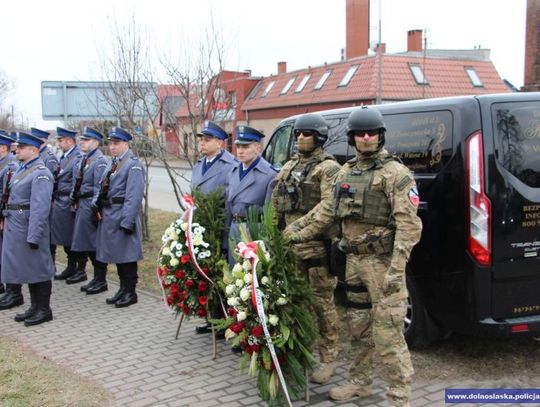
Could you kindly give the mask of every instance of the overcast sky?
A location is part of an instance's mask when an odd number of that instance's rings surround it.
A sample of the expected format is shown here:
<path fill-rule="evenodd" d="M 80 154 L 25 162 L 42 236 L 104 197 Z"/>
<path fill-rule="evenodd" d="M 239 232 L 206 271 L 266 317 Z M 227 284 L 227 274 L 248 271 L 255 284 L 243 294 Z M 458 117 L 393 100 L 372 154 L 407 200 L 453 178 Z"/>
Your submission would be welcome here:
<path fill-rule="evenodd" d="M 251 69 L 253 74 L 265 76 L 277 72 L 277 61 L 286 61 L 290 70 L 339 61 L 341 48 L 345 48 L 345 0 L 94 0 L 90 1 L 68 0 L 3 1 L 1 28 L 3 34 L 0 43 L 0 68 L 14 80 L 15 86 L 10 102 L 15 106 L 15 111 L 24 114 L 30 126 L 49 128 L 57 123 L 42 121 L 40 88 L 42 80 L 99 80 L 99 49 L 104 48 L 112 21 L 124 22 L 126 18 L 134 18 L 151 33 L 151 39 L 159 50 L 174 49 L 181 35 L 200 32 L 201 28 L 207 26 L 212 14 L 216 25 L 220 26 L 229 45 L 226 62 L 228 69 L 237 70 Z M 387 44 L 387 53 L 406 51 L 406 32 L 411 29 L 427 29 L 427 47 L 435 49 L 471 49 L 478 45 L 491 50 L 491 59 L 502 78 L 508 80 L 516 87 L 523 86 L 526 0 L 375 0 L 371 0 L 370 36 L 372 41 L 378 40 L 379 1 L 382 7 L 382 41 Z"/>

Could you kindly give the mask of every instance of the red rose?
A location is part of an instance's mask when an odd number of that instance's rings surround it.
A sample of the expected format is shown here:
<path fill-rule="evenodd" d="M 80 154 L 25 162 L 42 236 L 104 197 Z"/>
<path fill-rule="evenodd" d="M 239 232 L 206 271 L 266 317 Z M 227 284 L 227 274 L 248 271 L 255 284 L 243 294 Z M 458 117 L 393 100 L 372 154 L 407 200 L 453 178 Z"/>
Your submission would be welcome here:
<path fill-rule="evenodd" d="M 238 334 L 243 330 L 245 326 L 243 322 L 239 322 L 235 324 L 231 324 L 231 326 L 229 327 L 234 333 Z"/>
<path fill-rule="evenodd" d="M 207 313 L 204 307 L 199 307 L 199 309 L 197 311 L 197 315 L 200 317 L 204 317 L 208 314 Z"/>
<path fill-rule="evenodd" d="M 227 311 L 228 315 L 233 317 L 237 315 L 238 313 L 238 312 L 235 308 L 231 307 L 229 307 Z"/>
<path fill-rule="evenodd" d="M 188 255 L 182 255 L 180 260 L 181 260 L 182 265 L 183 264 L 185 264 L 190 261 L 190 256 Z"/>
<path fill-rule="evenodd" d="M 206 305 L 208 301 L 207 297 L 205 296 L 200 296 L 198 300 L 200 305 Z"/>
<path fill-rule="evenodd" d="M 171 284 L 170 286 L 170 290 L 171 294 L 176 296 L 178 294 L 179 290 L 179 288 L 177 284 Z"/>
<path fill-rule="evenodd" d="M 208 275 L 208 267 L 202 267 L 201 269 L 205 275 Z"/>
<path fill-rule="evenodd" d="M 252 352 L 257 352 L 257 354 L 260 350 L 260 345 L 256 344 L 252 344 L 254 345 L 251 345 L 251 348 Z"/>
<path fill-rule="evenodd" d="M 189 279 L 185 282 L 185 286 L 188 288 L 189 288 L 193 287 L 194 283 L 193 280 Z"/>
<path fill-rule="evenodd" d="M 167 267 L 163 266 L 165 267 L 163 267 L 159 269 L 159 273 L 162 277 L 163 276 L 167 275 L 169 271 Z"/>
<path fill-rule="evenodd" d="M 168 295 L 167 300 L 168 305 L 173 305 L 175 301 L 173 297 L 169 296 Z"/>
<path fill-rule="evenodd" d="M 183 310 L 184 314 L 189 315 L 191 311 L 189 307 L 189 306 L 185 305 L 187 304 L 182 304 L 182 312 Z"/>
<path fill-rule="evenodd" d="M 179 295 L 179 299 L 183 301 L 184 300 L 187 298 L 188 294 L 186 290 L 183 290 Z"/>
<path fill-rule="evenodd" d="M 263 333 L 263 329 L 260 325 L 253 327 L 251 331 L 251 334 L 256 337 L 261 337 Z"/>
<path fill-rule="evenodd" d="M 184 278 L 185 274 L 183 270 L 178 270 L 175 274 L 176 279 L 180 280 Z"/>
<path fill-rule="evenodd" d="M 198 291 L 203 292 L 205 292 L 207 288 L 207 284 L 204 282 L 200 282 L 198 286 Z"/>

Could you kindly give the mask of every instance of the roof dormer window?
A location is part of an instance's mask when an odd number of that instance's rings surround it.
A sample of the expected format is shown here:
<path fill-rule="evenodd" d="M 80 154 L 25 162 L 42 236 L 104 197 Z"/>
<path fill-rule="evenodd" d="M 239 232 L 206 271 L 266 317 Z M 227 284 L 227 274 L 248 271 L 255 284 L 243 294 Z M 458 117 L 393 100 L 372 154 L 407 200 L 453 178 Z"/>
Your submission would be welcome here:
<path fill-rule="evenodd" d="M 328 70 L 324 72 L 324 73 L 321 77 L 317 83 L 314 88 L 314 90 L 320 90 L 324 85 L 324 84 L 330 75 L 332 71 L 330 70 Z"/>
<path fill-rule="evenodd" d="M 474 87 L 482 87 L 484 86 L 475 69 L 476 68 L 470 67 L 465 67 L 465 70 L 471 82 Z"/>
<path fill-rule="evenodd" d="M 311 76 L 311 74 L 306 74 L 302 79 L 301 81 L 295 90 L 295 93 L 300 93 L 304 88 Z"/>
<path fill-rule="evenodd" d="M 344 87 L 348 86 L 349 83 L 354 75 L 357 71 L 359 67 L 359 65 L 352 65 L 347 72 L 339 84 L 338 87 Z"/>
<path fill-rule="evenodd" d="M 417 84 L 420 85 L 429 85 L 429 83 L 425 77 L 424 73 L 421 66 L 418 64 L 409 64 L 409 67 Z"/>
<path fill-rule="evenodd" d="M 273 87 L 275 83 L 275 81 L 271 81 L 267 86 L 266 88 L 261 96 L 262 97 L 266 97 L 269 92 L 270 92 Z"/>
<path fill-rule="evenodd" d="M 296 78 L 297 77 L 293 77 L 289 79 L 289 80 L 282 90 L 280 94 L 283 95 L 287 93 L 289 91 L 293 84 Z"/>

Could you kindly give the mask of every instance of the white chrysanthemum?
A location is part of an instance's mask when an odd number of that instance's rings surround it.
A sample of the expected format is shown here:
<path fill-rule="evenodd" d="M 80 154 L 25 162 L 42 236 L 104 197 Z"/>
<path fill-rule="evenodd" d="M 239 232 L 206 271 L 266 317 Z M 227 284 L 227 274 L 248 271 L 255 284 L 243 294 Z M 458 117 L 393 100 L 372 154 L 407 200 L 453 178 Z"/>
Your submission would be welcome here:
<path fill-rule="evenodd" d="M 233 306 L 238 306 L 240 303 L 238 297 L 230 297 L 232 298 L 228 298 L 227 303 L 229 305 L 235 307 Z"/>
<path fill-rule="evenodd" d="M 208 248 L 210 246 L 209 243 L 205 242 L 202 242 L 201 245 L 202 246 L 205 248 Z"/>
<path fill-rule="evenodd" d="M 179 263 L 179 260 L 176 258 L 172 258 L 169 262 L 172 267 L 176 267 Z"/>
<path fill-rule="evenodd" d="M 286 297 L 283 296 L 277 299 L 277 304 L 280 305 L 284 305 L 288 303 L 288 301 Z"/>
<path fill-rule="evenodd" d="M 251 265 L 251 261 L 247 259 L 243 262 L 242 267 L 243 267 L 245 271 L 251 271 L 252 267 Z"/>
<path fill-rule="evenodd" d="M 243 279 L 237 279 L 235 283 L 235 284 L 238 288 L 242 288 L 244 286 L 244 282 Z"/>
<path fill-rule="evenodd" d="M 200 226 L 198 227 L 193 228 L 193 233 L 196 234 L 201 234 L 201 235 L 207 230 L 203 227 Z"/>
<path fill-rule="evenodd" d="M 162 255 L 166 255 L 164 256 L 170 255 L 171 252 L 170 251 L 169 247 L 164 247 L 162 250 Z"/>
<path fill-rule="evenodd" d="M 268 319 L 268 320 L 271 325 L 275 326 L 277 325 L 279 321 L 279 317 L 277 315 L 271 314 L 270 315 Z"/>
<path fill-rule="evenodd" d="M 180 243 L 177 243 L 175 247 L 175 248 L 177 251 L 181 251 L 183 247 L 184 246 Z"/>
<path fill-rule="evenodd" d="M 182 230 L 182 231 L 186 231 L 188 224 L 185 222 L 181 224 L 180 227 Z"/>
<path fill-rule="evenodd" d="M 169 236 L 166 234 L 164 234 L 161 239 L 163 243 L 165 243 L 169 241 Z"/>
<path fill-rule="evenodd" d="M 233 273 L 237 273 L 245 271 L 244 270 L 241 264 L 240 263 L 236 263 L 233 268 L 232 271 Z"/>
<path fill-rule="evenodd" d="M 248 288 L 244 287 L 245 288 L 242 288 L 239 295 L 240 295 L 240 297 L 243 301 L 247 301 L 251 296 L 250 290 Z"/>
<path fill-rule="evenodd" d="M 239 322 L 244 320 L 248 317 L 247 316 L 246 312 L 242 311 L 240 311 L 236 316 L 238 321 L 239 321 Z"/>
<path fill-rule="evenodd" d="M 177 219 L 174 223 L 175 226 L 179 226 L 184 222 L 180 219 Z M 173 225 L 172 223 L 171 226 Z"/>
<path fill-rule="evenodd" d="M 237 290 L 237 287 L 233 284 L 229 284 L 231 285 L 227 285 L 226 289 L 225 289 L 227 296 L 231 296 L 234 295 Z"/>
<path fill-rule="evenodd" d="M 173 250 L 174 250 L 177 243 L 178 243 L 177 240 L 172 240 L 170 245 L 170 249 Z"/>
<path fill-rule="evenodd" d="M 252 281 L 252 275 L 248 273 L 244 275 L 244 281 L 246 284 L 250 284 Z"/>
<path fill-rule="evenodd" d="M 266 285 L 270 284 L 269 283 L 269 278 L 267 276 L 263 276 L 261 280 L 261 284 Z"/>

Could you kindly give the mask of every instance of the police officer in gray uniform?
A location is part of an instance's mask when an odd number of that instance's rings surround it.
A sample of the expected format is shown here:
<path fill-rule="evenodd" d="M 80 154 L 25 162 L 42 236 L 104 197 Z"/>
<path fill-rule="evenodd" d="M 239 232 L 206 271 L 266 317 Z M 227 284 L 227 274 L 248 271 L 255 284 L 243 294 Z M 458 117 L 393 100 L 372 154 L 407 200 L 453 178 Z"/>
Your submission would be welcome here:
<path fill-rule="evenodd" d="M 203 129 L 197 134 L 200 152 L 203 156 L 198 161 L 194 167 L 192 172 L 191 185 L 192 190 L 197 188 L 205 194 L 220 187 L 225 188 L 228 180 L 228 174 L 232 168 L 238 164 L 238 160 L 233 155 L 223 148 L 223 144 L 229 135 L 223 129 L 213 122 L 207 120 Z"/>
<path fill-rule="evenodd" d="M 57 141 L 61 150 L 63 153 L 60 159 L 60 168 L 55 180 L 54 199 L 51 217 L 51 245 L 62 245 L 66 254 L 68 264 L 66 269 L 60 273 L 55 275 L 55 280 L 65 280 L 69 284 L 77 283 L 86 279 L 86 275 L 84 271 L 86 263 L 86 258 L 78 258 L 76 254 L 71 251 L 75 214 L 71 207 L 70 193 L 71 193 L 75 179 L 74 174 L 80 162 L 82 155 L 75 139 L 77 132 L 59 127 L 57 127 Z M 55 257 L 55 249 L 53 252 L 53 260 Z"/>
<path fill-rule="evenodd" d="M 229 227 L 229 241 L 236 242 L 240 239 L 239 226 L 246 221 L 248 207 L 255 207 L 262 211 L 263 206 L 270 201 L 277 171 L 263 158 L 259 155 L 261 151 L 261 141 L 264 135 L 255 129 L 247 126 L 238 126 L 236 130 L 237 138 L 235 142 L 237 150 L 237 157 L 241 164 L 234 167 L 229 175 L 229 182 L 226 199 L 226 220 Z M 229 247 L 229 262 L 231 266 L 235 263 L 232 254 L 234 247 Z"/>
<path fill-rule="evenodd" d="M 106 300 L 106 304 L 113 304 L 117 307 L 126 307 L 137 302 L 137 295 L 135 291 L 138 278 L 137 271 L 137 261 L 143 259 L 141 236 L 140 212 L 144 193 L 145 179 L 145 170 L 143 164 L 139 159 L 129 148 L 129 142 L 133 137 L 124 129 L 114 127 L 110 130 L 108 135 L 110 152 L 113 158 L 111 166 L 105 169 L 100 184 L 100 189 L 93 199 L 93 207 L 100 220 L 97 231 L 97 250 L 96 257 L 99 262 L 116 265 L 120 281 L 120 288 L 114 296 Z"/>
<path fill-rule="evenodd" d="M 45 166 L 39 156 L 39 148 L 43 140 L 28 133 L 18 131 L 17 140 L 17 159 L 21 162 L 20 166 L 14 174 L 11 182 L 9 199 L 4 213 L 5 221 L 2 260 L 3 269 L 2 278 L 3 282 L 10 284 L 19 284 L 28 283 L 31 300 L 31 307 L 24 312 L 15 316 L 16 322 L 23 322 L 27 326 L 38 324 L 52 320 L 53 316 L 50 306 L 50 299 L 54 267 L 50 251 L 49 217 L 53 185 L 53 176 Z"/>
<path fill-rule="evenodd" d="M 238 161 L 233 155 L 223 148 L 223 145 L 228 136 L 227 132 L 215 123 L 211 121 L 206 121 L 201 132 L 197 133 L 199 150 L 202 155 L 192 170 L 191 186 L 192 190 L 197 188 L 202 192 L 206 194 L 221 187 L 224 194 L 228 180 L 228 175 L 234 166 L 238 165 Z M 196 332 L 200 334 L 211 332 L 211 326 L 208 322 L 196 327 Z M 222 317 L 220 307 L 216 307 L 219 308 L 211 310 L 212 317 L 217 319 Z M 218 332 L 218 337 L 222 336 L 223 332 Z"/>
<path fill-rule="evenodd" d="M 83 285 L 80 289 L 90 295 L 99 293 L 107 290 L 106 274 L 108 264 L 100 262 L 96 259 L 96 239 L 97 223 L 92 208 L 92 199 L 99 189 L 100 181 L 105 169 L 110 165 L 110 161 L 101 151 L 99 147 L 103 140 L 103 135 L 98 131 L 89 127 L 85 127 L 80 138 L 80 147 L 83 154 L 82 158 L 76 169 L 74 185 L 70 195 L 71 205 L 76 212 L 73 237 L 71 249 L 78 258 L 90 258 L 94 269 L 94 278 L 87 284 Z"/>
<path fill-rule="evenodd" d="M 31 128 L 31 134 L 44 140 L 40 148 L 39 154 L 46 167 L 50 170 L 54 177 L 56 177 L 58 173 L 60 166 L 59 161 L 47 143 L 48 138 L 50 134 L 49 132 L 35 128 Z"/>
<path fill-rule="evenodd" d="M 0 130 L 0 211 L 5 210 L 5 206 L 9 197 L 9 187 L 13 174 L 18 168 L 15 158 L 10 152 L 11 145 L 14 141 L 5 130 Z M 2 233 L 0 230 L 0 275 L 1 277 L 1 257 L 2 237 Z M 0 212 L 0 229 L 3 230 L 4 220 L 2 215 Z M 0 282 L 0 294 L 4 293 L 5 291 L 4 285 Z M 0 299 L 0 304 L 2 303 L 5 296 L 1 296 Z"/>

